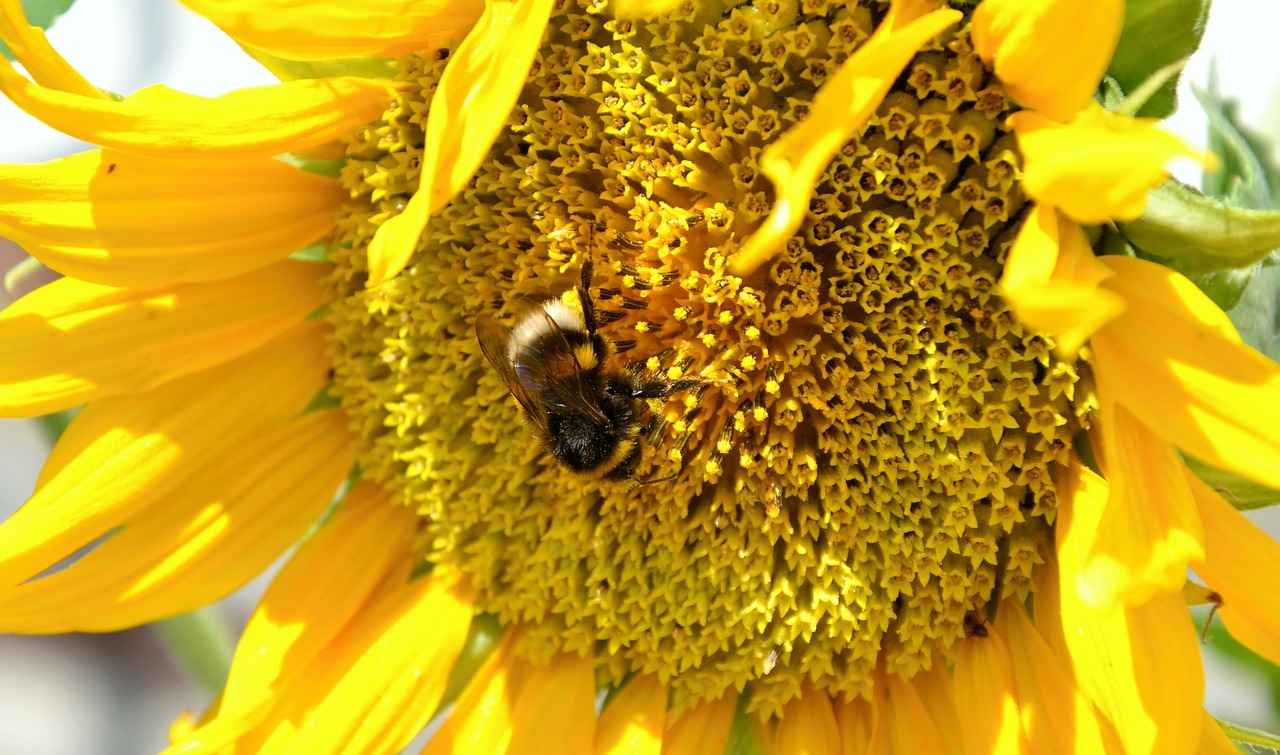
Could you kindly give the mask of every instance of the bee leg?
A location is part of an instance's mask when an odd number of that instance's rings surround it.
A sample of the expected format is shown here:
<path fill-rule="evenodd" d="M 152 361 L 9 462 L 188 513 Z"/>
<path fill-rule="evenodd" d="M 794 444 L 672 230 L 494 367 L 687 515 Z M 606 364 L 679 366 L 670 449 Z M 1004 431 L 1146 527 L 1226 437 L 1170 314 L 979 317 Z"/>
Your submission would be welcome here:
<path fill-rule="evenodd" d="M 664 398 L 673 394 L 689 390 L 703 385 L 705 381 L 699 378 L 683 378 L 673 381 L 668 381 L 659 377 L 641 378 L 631 392 L 631 397 L 641 399 Z"/>
<path fill-rule="evenodd" d="M 590 294 L 590 289 L 593 272 L 593 263 L 589 257 L 583 264 L 579 284 L 577 290 L 578 296 L 582 309 L 584 324 L 589 335 L 595 335 L 598 327 L 593 301 Z"/>

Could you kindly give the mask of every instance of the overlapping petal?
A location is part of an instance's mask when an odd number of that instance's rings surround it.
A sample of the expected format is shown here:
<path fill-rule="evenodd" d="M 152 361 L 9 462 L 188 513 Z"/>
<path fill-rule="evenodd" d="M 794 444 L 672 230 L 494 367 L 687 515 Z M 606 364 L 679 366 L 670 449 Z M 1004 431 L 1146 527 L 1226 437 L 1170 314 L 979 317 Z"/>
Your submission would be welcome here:
<path fill-rule="evenodd" d="M 177 169 L 168 161 L 101 149 L 42 164 L 0 166 L 0 235 L 10 238 L 50 268 L 81 280 L 113 286 L 146 286 L 228 278 L 271 264 L 306 246 L 332 229 L 346 194 L 338 182 L 268 159 L 225 162 L 200 160 Z"/>
<path fill-rule="evenodd" d="M 231 281 L 171 285 L 148 289 L 108 287 L 65 277 L 36 290 L 0 312 L 0 416 L 35 416 L 65 409 L 107 396 L 144 391 L 179 376 L 196 372 L 241 356 L 284 333 L 321 305 L 321 266 L 285 260 Z"/>
<path fill-rule="evenodd" d="M 1109 64 L 1122 30 L 1125 12 L 1124 0 L 1093 0 L 1083 3 L 1072 0 L 984 0 L 975 11 L 972 20 L 972 39 L 977 52 L 993 69 L 1010 96 L 1022 106 L 1036 110 L 1055 120 L 1066 122 L 1089 102 Z"/>
<path fill-rule="evenodd" d="M 1280 484 L 1280 367 L 1242 343 L 1226 315 L 1187 278 L 1165 267 L 1139 259 L 1109 256 L 1099 260 L 1117 273 L 1103 285 L 1127 302 L 1127 310 L 1093 337 L 1097 368 L 1105 373 L 1110 397 L 1124 406 L 1156 434 L 1199 459 L 1277 489 Z"/>
<path fill-rule="evenodd" d="M 668 727 L 663 742 L 662 755 L 699 755 L 710 752 L 723 752 L 728 739 L 738 698 L 736 694 L 727 694 L 719 699 L 703 701 L 668 721 Z"/>
<path fill-rule="evenodd" d="M 107 100 L 108 96 L 81 76 L 48 42 L 42 30 L 28 23 L 19 0 L 0 0 L 0 40 L 6 44 L 16 60 L 22 64 L 36 82 L 42 86 L 89 98 Z"/>
<path fill-rule="evenodd" d="M 826 81 L 815 97 L 808 115 L 766 148 L 760 159 L 761 168 L 774 184 L 776 194 L 775 205 L 761 227 L 746 242 L 733 263 L 740 275 L 754 270 L 796 233 L 804 219 L 816 182 L 838 150 L 864 125 L 868 117 L 878 108 L 896 79 L 921 46 L 960 18 L 960 12 L 950 9 L 931 10 L 932 4 L 924 0 L 895 0 L 887 17 L 868 40 Z"/>
<path fill-rule="evenodd" d="M 1015 684 L 1015 672 L 1011 655 L 1003 640 L 994 628 L 987 628 L 981 636 L 966 638 L 956 649 L 954 673 L 955 677 L 954 693 L 957 707 L 966 713 L 960 721 L 966 753 L 1033 753 L 1022 727 L 1021 702 Z"/>
<path fill-rule="evenodd" d="M 455 50 L 433 95 L 427 121 L 420 185 L 401 213 L 380 225 L 369 247 L 369 285 L 376 286 L 398 274 L 408 263 L 430 216 L 444 206 L 470 181 L 508 118 L 526 79 L 552 10 L 552 0 L 488 0 L 483 17 Z"/>
<path fill-rule="evenodd" d="M 254 156 L 265 157 L 312 148 L 351 133 L 381 114 L 388 96 L 387 82 L 351 77 L 303 80 L 237 90 L 215 98 L 199 97 L 156 84 L 118 100 L 88 97 L 32 84 L 0 57 L 0 92 L 28 113 L 66 134 L 103 147 L 175 159 L 193 156 Z"/>
<path fill-rule="evenodd" d="M 667 690 L 655 675 L 638 675 L 629 681 L 612 701 L 603 710 L 596 728 L 594 751 L 595 755 L 660 755 L 665 727 Z"/>
<path fill-rule="evenodd" d="M 913 682 L 901 679 L 897 674 L 885 674 L 882 668 L 877 674 L 873 696 L 875 722 L 869 752 L 873 755 L 903 755 L 907 753 L 926 752 L 955 755 L 964 751 L 955 729 L 943 728 Z"/>
<path fill-rule="evenodd" d="M 423 750 L 423 755 L 467 755 L 471 753 L 506 753 L 513 731 L 513 717 L 516 705 L 532 672 L 532 667 L 514 656 L 514 646 L 519 636 L 519 630 L 508 628 L 501 642 L 472 679 L 441 728 L 431 739 Z"/>
<path fill-rule="evenodd" d="M 842 740 L 831 698 L 826 692 L 809 689 L 800 697 L 793 700 L 786 705 L 779 719 L 770 752 L 791 755 L 842 755 Z"/>
<path fill-rule="evenodd" d="M 291 0 L 183 0 L 185 5 L 207 18 L 237 41 L 287 59 L 304 60 L 356 57 L 391 57 L 417 52 L 464 33 L 476 22 L 482 7 L 480 0 L 364 0 L 358 4 L 336 0 L 318 0 L 302 3 Z"/>
<path fill-rule="evenodd" d="M 1111 220 L 1131 220 L 1142 214 L 1148 191 L 1168 177 L 1167 163 L 1175 157 L 1187 156 L 1205 159 L 1176 137 L 1157 128 L 1152 119 L 1135 119 L 1110 113 L 1093 103 L 1068 123 L 1060 123 L 1034 111 L 1024 110 L 1010 116 L 1023 157 L 1023 185 L 1028 195 L 1039 202 L 1055 206 L 1080 223 L 1098 224 Z"/>
<path fill-rule="evenodd" d="M 595 688 L 593 659 L 570 653 L 556 655 L 546 666 L 534 666 L 522 690 L 512 715 L 513 734 L 507 755 L 538 755 L 549 752 L 562 753 L 566 755 L 590 755 L 593 750 L 595 719 Z"/>

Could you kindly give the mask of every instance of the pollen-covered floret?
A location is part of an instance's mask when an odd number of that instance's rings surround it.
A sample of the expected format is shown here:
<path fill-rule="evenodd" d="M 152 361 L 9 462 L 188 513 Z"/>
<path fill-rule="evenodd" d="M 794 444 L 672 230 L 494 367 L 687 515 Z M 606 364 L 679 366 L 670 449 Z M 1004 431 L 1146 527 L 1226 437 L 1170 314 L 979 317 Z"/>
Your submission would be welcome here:
<path fill-rule="evenodd" d="M 775 192 L 757 165 L 763 149 L 806 113 L 815 90 L 871 33 L 887 9 L 883 3 L 779 3 L 732 6 L 692 2 L 657 20 L 628 21 L 562 2 L 507 128 L 469 188 L 432 219 L 409 268 L 379 288 L 365 289 L 365 248 L 378 225 L 398 212 L 416 184 L 425 116 L 448 49 L 400 60 L 403 89 L 383 120 L 352 140 L 343 177 L 353 196 L 336 248 L 331 300 L 337 390 L 365 442 L 362 468 L 420 513 L 423 557 L 462 566 L 480 592 L 480 605 L 507 621 L 528 622 L 524 651 L 589 650 L 615 678 L 639 669 L 669 679 L 680 704 L 753 683 L 753 706 L 771 711 L 809 683 L 833 693 L 866 694 L 878 659 L 907 676 L 938 661 L 993 598 L 1026 594 L 1055 510 L 1054 474 L 1094 406 L 1087 364 L 1061 362 L 1047 337 L 1024 329 L 993 290 L 1025 204 L 1015 141 L 1002 124 L 1012 107 L 972 50 L 964 28 L 950 30 L 916 57 L 864 130 L 837 154 L 819 183 L 801 230 L 775 258 L 746 279 L 729 273 L 729 259 L 770 210 Z M 481 357 L 471 328 L 480 313 L 511 323 L 540 302 L 567 292 L 584 260 L 592 259 L 602 328 L 622 355 L 672 379 L 692 375 L 722 381 L 670 399 L 652 417 L 637 478 L 654 484 L 582 483 L 569 477 L 521 428 L 517 405 Z"/>

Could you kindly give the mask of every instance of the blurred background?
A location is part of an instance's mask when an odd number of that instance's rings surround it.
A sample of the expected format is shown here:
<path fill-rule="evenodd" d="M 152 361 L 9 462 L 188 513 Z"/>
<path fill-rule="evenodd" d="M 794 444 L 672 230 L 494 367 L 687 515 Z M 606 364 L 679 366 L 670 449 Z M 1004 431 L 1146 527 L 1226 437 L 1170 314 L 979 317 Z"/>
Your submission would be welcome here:
<path fill-rule="evenodd" d="M 131 755 L 164 749 L 168 726 L 184 711 L 199 713 L 212 699 L 168 654 L 155 626 L 111 634 L 34 637 L 0 635 L 0 755 Z M 156 83 L 211 97 L 242 86 L 270 83 L 275 79 L 212 25 L 172 0 L 80 0 L 47 33 L 53 45 L 95 85 L 122 94 Z M 1206 146 L 1207 122 L 1189 88 L 1205 87 L 1214 68 L 1222 98 L 1237 101 L 1239 120 L 1270 143 L 1274 159 L 1280 138 L 1280 70 L 1273 53 L 1275 29 L 1280 29 L 1280 4 L 1250 0 L 1215 0 L 1201 50 L 1186 67 L 1180 90 L 1180 111 L 1165 124 L 1193 145 Z M 1212 714 L 1237 724 L 1280 732 L 1280 671 L 1243 654 L 1218 632 L 1204 650 L 1208 672 L 1207 708 Z M 50 429 L 36 421 L 0 419 L 0 520 L 8 516 L 29 497 L 50 442 Z M 90 147 L 43 126 L 0 97 L 0 163 L 39 163 Z M 269 579 L 263 576 L 212 608 L 231 633 L 238 633 Z M 0 272 L 7 269 L 26 255 L 0 238 Z M 1253 517 L 1274 535 L 1280 535 L 1280 511 L 1269 511 Z M 1187 183 L 1199 184 L 1197 166 L 1183 163 L 1174 170 Z M 0 286 L 0 308 L 14 298 Z M 26 280 L 23 289 L 40 283 Z"/>

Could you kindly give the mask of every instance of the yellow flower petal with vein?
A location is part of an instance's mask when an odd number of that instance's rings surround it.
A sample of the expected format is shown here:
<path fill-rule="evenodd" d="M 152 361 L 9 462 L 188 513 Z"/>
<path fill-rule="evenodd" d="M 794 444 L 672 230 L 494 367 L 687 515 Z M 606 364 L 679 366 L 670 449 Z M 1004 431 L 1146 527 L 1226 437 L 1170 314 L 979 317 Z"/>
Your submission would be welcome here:
<path fill-rule="evenodd" d="M 1023 185 L 1028 195 L 1040 202 L 1056 206 L 1073 219 L 1086 224 L 1098 224 L 1111 220 L 1130 220 L 1142 215 L 1148 190 L 1168 178 L 1167 164 L 1172 158 L 1183 155 L 1204 159 L 1175 136 L 1156 128 L 1154 119 L 1135 119 L 1108 113 L 1096 104 L 1091 104 L 1068 124 L 1058 123 L 1034 111 L 1021 111 L 1010 116 L 1024 158 Z"/>
<path fill-rule="evenodd" d="M 1061 623 L 1061 636 L 1079 686 L 1112 722 L 1127 752 L 1148 752 L 1175 755 L 1193 752 L 1199 740 L 1204 683 L 1198 641 L 1180 593 L 1154 593 L 1145 604 L 1130 606 L 1123 604 L 1099 605 L 1088 600 L 1077 590 L 1095 534 L 1099 529 L 1107 493 L 1107 482 L 1076 462 L 1063 474 L 1059 484 L 1059 519 L 1057 525 L 1057 546 L 1060 559 L 1058 579 L 1060 604 L 1056 617 Z M 1040 611 L 1040 599 L 1037 593 L 1037 615 Z"/>
<path fill-rule="evenodd" d="M 1146 602 L 1154 592 L 1179 592 L 1185 580 L 1187 564 L 1204 558 L 1204 534 L 1192 495 L 1184 480 L 1183 465 L 1173 445 L 1154 434 L 1123 406 L 1106 399 L 1108 388 L 1115 377 L 1107 370 L 1105 380 L 1101 379 L 1102 364 L 1097 365 L 1100 375 L 1102 452 L 1109 483 L 1109 496 L 1078 587 L 1085 599 L 1097 603 L 1123 601 L 1132 604 Z"/>
<path fill-rule="evenodd" d="M 206 462 L 188 481 L 171 489 L 160 504 L 150 507 L 122 523 L 124 528 L 68 568 L 0 592 L 0 626 L 5 631 L 32 633 L 118 630 L 189 611 L 224 597 L 264 570 L 304 534 L 331 501 L 332 493 L 354 462 L 355 448 L 340 410 L 308 414 L 266 434 L 240 443 L 227 453 Z"/>
<path fill-rule="evenodd" d="M 438 565 L 430 575 L 409 582 L 409 568 L 415 560 L 412 556 L 390 572 L 381 590 L 356 612 L 354 620 L 291 684 L 263 728 L 271 732 L 258 752 L 286 751 L 322 755 L 328 753 L 347 755 L 399 752 L 432 717 L 444 692 L 453 665 L 466 640 L 472 614 L 473 593 L 463 577 L 454 569 Z"/>
<path fill-rule="evenodd" d="M 788 703 L 779 719 L 771 752 L 781 755 L 842 755 L 841 737 L 830 697 L 826 693 L 807 690 L 802 696 Z"/>
<path fill-rule="evenodd" d="M 1121 0 L 1092 0 L 1082 3 L 1075 0 L 985 0 L 974 13 L 972 24 L 973 43 L 980 56 L 990 65 L 1011 97 L 1024 107 L 1031 108 L 1059 121 L 1067 121 L 1089 102 L 1110 62 L 1123 26 L 1126 4 Z"/>
<path fill-rule="evenodd" d="M 596 727 L 594 750 L 595 755 L 660 755 L 665 722 L 668 691 L 655 675 L 638 675 L 629 680 L 620 692 L 605 708 Z"/>
<path fill-rule="evenodd" d="M 851 701 L 837 700 L 833 704 L 842 743 L 841 755 L 864 755 L 868 754 L 872 733 L 872 706 L 867 700 L 857 699 Z"/>
<path fill-rule="evenodd" d="M 1124 299 L 1098 285 L 1111 271 L 1096 261 L 1082 229 L 1048 205 L 1038 205 L 1028 215 L 1011 249 L 1000 285 L 1003 297 L 1015 307 L 1019 320 L 1053 334 L 1058 352 L 1074 355 L 1096 330 L 1124 310 Z"/>
<path fill-rule="evenodd" d="M 1023 727 L 1032 753 L 1120 753 L 1119 743 L 1112 740 L 1109 725 L 1077 687 L 1062 659 L 1057 657 L 1033 625 L 1021 604 L 1006 600 L 1000 607 L 995 627 L 1004 637 L 1012 662 Z M 1038 613 L 1042 603 L 1037 592 L 1036 607 Z"/>
<path fill-rule="evenodd" d="M 185 5 L 207 18 L 236 40 L 289 60 L 313 60 L 352 57 L 391 57 L 420 51 L 437 43 L 465 33 L 480 15 L 480 0 L 363 0 L 359 3 L 348 3 L 341 0 L 318 0 L 302 3 L 291 0 L 181 0 Z"/>
<path fill-rule="evenodd" d="M 954 694 L 957 708 L 964 713 L 961 730 L 966 753 L 1032 753 L 1023 731 L 1019 699 L 1015 685 L 1014 669 L 1008 648 L 993 627 L 988 627 L 985 637 L 962 638 L 957 647 L 954 670 Z"/>
<path fill-rule="evenodd" d="M 512 734 L 514 707 L 532 671 L 528 664 L 514 658 L 513 648 L 519 632 L 509 628 L 498 646 L 471 680 L 441 728 L 431 739 L 423 750 L 423 755 L 469 755 L 473 753 L 505 753 Z"/>
<path fill-rule="evenodd" d="M 141 510 L 170 503 L 167 495 L 212 459 L 223 458 L 237 444 L 264 432 L 302 411 L 324 382 L 328 366 L 321 326 L 309 322 L 255 352 L 220 367 L 174 380 L 141 396 L 125 396 L 95 401 L 78 414 L 50 453 L 31 500 L 0 526 L 0 588 L 20 584 L 135 516 Z"/>
<path fill-rule="evenodd" d="M 739 276 L 757 268 L 799 229 L 818 179 L 838 150 L 864 125 L 868 117 L 879 107 L 890 88 L 920 47 L 961 17 L 958 11 L 947 9 L 927 12 L 931 4 L 925 0 L 898 0 L 893 3 L 889 14 L 866 43 L 857 50 L 817 92 L 808 115 L 765 149 L 760 160 L 761 168 L 773 183 L 776 194 L 775 205 L 761 227 L 745 243 L 732 265 Z"/>
<path fill-rule="evenodd" d="M 962 728 L 962 720 L 956 703 L 954 679 L 950 669 L 938 662 L 932 669 L 918 673 L 911 681 L 914 688 L 934 724 L 940 732 L 960 732 Z M 948 747 L 959 748 L 958 738 L 949 743 Z"/>
<path fill-rule="evenodd" d="M 444 206 L 471 180 L 505 123 L 523 86 L 551 12 L 552 0 L 488 0 L 483 16 L 452 55 L 432 99 L 425 132 L 425 150 L 418 189 L 400 215 L 382 224 L 369 247 L 369 286 L 375 286 L 397 275 L 408 262 L 430 216 Z"/>
<path fill-rule="evenodd" d="M 1183 275 L 1159 265 L 1138 259 L 1108 256 L 1099 259 L 1118 273 L 1104 285 L 1129 303 L 1126 312 L 1093 337 L 1098 366 L 1111 376 L 1108 391 L 1154 432 L 1204 462 L 1227 469 L 1267 486 L 1280 487 L 1280 367 L 1243 343 L 1225 314 Z"/>
<path fill-rule="evenodd" d="M 16 242 L 48 267 L 81 280 L 115 286 L 145 286 L 231 277 L 276 262 L 331 230 L 347 194 L 336 180 L 317 176 L 271 159 L 191 162 L 177 171 L 171 162 L 100 149 L 42 164 L 0 166 L 0 234 Z"/>
<path fill-rule="evenodd" d="M 27 21 L 19 0 L 0 0 L 0 40 L 6 44 L 16 60 L 23 65 L 37 83 L 43 86 L 91 98 L 107 100 L 108 96 L 81 76 L 48 42 L 43 30 L 30 25 Z"/>
<path fill-rule="evenodd" d="M 0 57 L 0 91 L 22 109 L 59 131 L 94 144 L 130 152 L 151 153 L 172 159 L 215 152 L 221 156 L 269 156 L 311 148 L 345 136 L 381 114 L 387 97 L 387 83 L 353 77 L 303 80 L 237 90 L 215 98 L 200 97 L 157 85 L 140 90 L 122 100 L 104 100 L 35 86 Z"/>
<path fill-rule="evenodd" d="M 877 717 L 869 752 L 875 755 L 921 752 L 954 754 L 962 752 L 962 745 L 955 729 L 944 732 L 934 719 L 912 682 L 903 680 L 897 674 L 879 672 L 872 701 Z"/>
<path fill-rule="evenodd" d="M 1221 598 L 1222 604 L 1218 612 L 1233 637 L 1273 663 L 1280 663 L 1280 604 L 1275 599 L 1275 586 L 1280 583 L 1280 543 L 1254 525 L 1216 492 L 1188 470 L 1186 477 L 1200 510 L 1205 530 L 1205 558 L 1191 566 Z"/>
<path fill-rule="evenodd" d="M 737 701 L 737 695 L 729 694 L 717 700 L 707 700 L 681 713 L 669 725 L 663 741 L 662 755 L 699 755 L 723 752 L 727 742 Z"/>
<path fill-rule="evenodd" d="M 318 280 L 325 267 L 286 260 L 228 282 L 178 284 L 154 289 L 115 288 L 63 278 L 32 292 L 0 312 L 0 416 L 34 416 L 73 407 L 106 396 L 143 391 L 177 377 L 236 358 L 279 336 L 321 305 L 322 293 Z"/>
<path fill-rule="evenodd" d="M 407 545 L 386 547 L 404 541 L 399 535 L 412 526 L 413 514 L 405 507 L 390 505 L 390 495 L 368 483 L 357 486 L 338 510 L 315 535 L 305 540 L 271 583 L 240 638 L 215 718 L 209 723 L 175 741 L 173 752 L 218 751 L 260 722 L 267 715 L 275 696 L 285 688 L 290 677 L 317 657 L 357 613 L 396 560 L 404 558 Z"/>
<path fill-rule="evenodd" d="M 559 753 L 565 755 L 589 755 L 593 749 L 595 718 L 594 700 L 595 696 L 593 660 L 571 653 L 563 653 L 552 658 L 548 665 L 534 667 L 522 691 L 512 716 L 513 733 L 507 755 L 541 755 L 545 753 Z"/>

